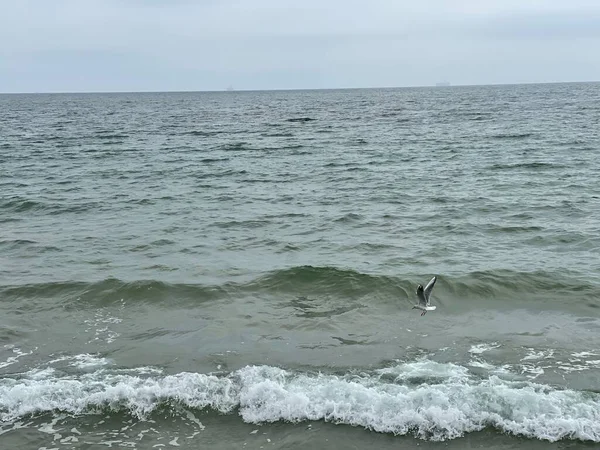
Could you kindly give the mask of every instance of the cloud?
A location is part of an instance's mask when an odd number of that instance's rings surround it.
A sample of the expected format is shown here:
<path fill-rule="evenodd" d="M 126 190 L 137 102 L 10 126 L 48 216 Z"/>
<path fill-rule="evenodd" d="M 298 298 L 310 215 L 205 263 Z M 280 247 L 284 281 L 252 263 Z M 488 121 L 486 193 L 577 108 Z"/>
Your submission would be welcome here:
<path fill-rule="evenodd" d="M 508 15 L 497 16 L 482 24 L 478 24 L 477 29 L 480 35 L 489 38 L 528 39 L 541 39 L 550 41 L 564 39 L 591 38 L 595 39 L 600 38 L 600 12 L 582 13 L 569 12 L 560 14 L 550 14 L 545 12 L 534 14 Z"/>

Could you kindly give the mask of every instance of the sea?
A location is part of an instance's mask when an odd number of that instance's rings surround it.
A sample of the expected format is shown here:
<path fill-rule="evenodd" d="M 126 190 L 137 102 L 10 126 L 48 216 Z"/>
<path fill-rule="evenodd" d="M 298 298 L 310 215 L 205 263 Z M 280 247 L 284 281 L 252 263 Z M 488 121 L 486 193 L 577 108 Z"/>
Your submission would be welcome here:
<path fill-rule="evenodd" d="M 414 449 L 592 449 L 600 445 L 600 82 L 513 85 L 331 90 L 0 95 L 0 449 L 7 449 Z M 415 309 L 417 285 L 426 283 L 437 275 L 430 303 L 438 308 L 423 316 Z"/>

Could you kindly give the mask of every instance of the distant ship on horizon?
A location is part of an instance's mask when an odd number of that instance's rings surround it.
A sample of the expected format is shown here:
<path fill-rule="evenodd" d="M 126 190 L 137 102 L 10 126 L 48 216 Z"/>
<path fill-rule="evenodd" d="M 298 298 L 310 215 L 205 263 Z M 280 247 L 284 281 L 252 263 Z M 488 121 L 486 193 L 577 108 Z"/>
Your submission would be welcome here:
<path fill-rule="evenodd" d="M 451 85 L 450 82 L 446 81 L 444 81 L 436 83 L 436 86 L 440 87 L 443 86 L 449 86 Z"/>
<path fill-rule="evenodd" d="M 230 92 L 235 90 L 232 85 L 230 85 L 225 89 Z"/>

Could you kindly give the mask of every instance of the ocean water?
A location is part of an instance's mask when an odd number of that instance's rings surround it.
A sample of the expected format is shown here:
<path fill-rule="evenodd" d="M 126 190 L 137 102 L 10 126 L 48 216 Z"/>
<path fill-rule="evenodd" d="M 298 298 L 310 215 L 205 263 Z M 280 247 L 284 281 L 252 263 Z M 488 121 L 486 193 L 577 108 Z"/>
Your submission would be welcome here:
<path fill-rule="evenodd" d="M 266 92 L 22 95 L 0 95 L 0 449 L 156 448 L 213 449 L 368 448 L 594 448 L 600 441 L 600 83 L 501 86 Z M 416 286 L 438 276 L 431 300 L 438 308 L 422 317 L 413 308 Z"/>

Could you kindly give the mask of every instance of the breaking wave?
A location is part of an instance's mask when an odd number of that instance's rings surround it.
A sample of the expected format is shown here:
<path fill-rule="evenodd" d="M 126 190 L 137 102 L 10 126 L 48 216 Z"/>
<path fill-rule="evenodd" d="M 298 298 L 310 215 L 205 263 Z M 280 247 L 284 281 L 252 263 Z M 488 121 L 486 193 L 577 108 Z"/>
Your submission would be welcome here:
<path fill-rule="evenodd" d="M 477 378 L 464 367 L 450 363 L 442 364 L 425 359 L 368 372 L 333 374 L 314 372 L 297 372 L 270 366 L 247 366 L 230 373 L 222 374 L 180 373 L 166 376 L 156 369 L 100 369 L 93 372 L 72 376 L 61 375 L 52 368 L 27 372 L 16 378 L 0 379 L 0 418 L 5 422 L 15 422 L 27 416 L 65 413 L 76 415 L 125 412 L 143 421 L 155 410 L 165 407 L 212 410 L 222 414 L 238 414 L 246 423 L 321 421 L 362 427 L 376 432 L 415 436 L 424 440 L 441 441 L 458 438 L 468 433 L 491 427 L 499 431 L 530 438 L 551 441 L 566 439 L 600 442 L 600 393 L 560 390 L 547 385 L 524 381 L 507 381 L 497 377 Z M 81 357 L 72 364 L 81 364 Z M 91 364 L 87 355 L 84 363 Z"/>

